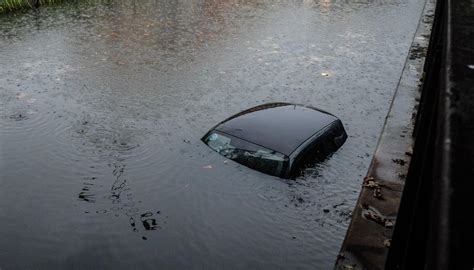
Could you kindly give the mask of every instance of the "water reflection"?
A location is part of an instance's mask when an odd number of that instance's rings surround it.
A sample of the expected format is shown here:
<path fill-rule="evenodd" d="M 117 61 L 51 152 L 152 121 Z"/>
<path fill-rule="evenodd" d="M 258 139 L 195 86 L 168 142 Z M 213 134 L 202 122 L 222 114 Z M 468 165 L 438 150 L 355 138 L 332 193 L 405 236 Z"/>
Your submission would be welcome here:
<path fill-rule="evenodd" d="M 147 231 L 153 231 L 162 229 L 162 225 L 160 225 L 161 223 L 166 225 L 166 221 L 161 221 L 159 225 L 156 216 L 161 214 L 160 210 L 155 213 L 151 212 L 146 212 L 142 214 L 131 216 L 129 220 L 130 221 L 130 225 L 132 228 L 133 232 L 139 233 L 141 229 L 143 229 Z M 143 241 L 148 239 L 146 236 L 142 236 Z M 136 218 L 139 221 L 137 222 L 142 224 L 138 225 L 136 222 Z"/>
<path fill-rule="evenodd" d="M 115 180 L 111 188 L 111 194 L 113 194 L 109 197 L 111 198 L 113 204 L 121 203 L 120 202 L 120 196 L 126 185 L 127 179 L 121 179 L 122 176 L 125 168 L 125 164 L 121 165 L 116 164 L 118 163 L 113 163 L 114 168 L 112 172 L 115 178 Z M 110 163 L 108 167 L 111 167 Z"/>
<path fill-rule="evenodd" d="M 95 177 L 91 177 L 87 178 L 84 178 L 84 180 L 88 180 L 88 181 L 83 183 L 84 186 L 78 196 L 79 199 L 86 202 L 93 203 L 95 202 L 95 198 L 96 196 L 91 189 L 93 189 L 94 184 L 96 179 L 98 179 Z"/>
<path fill-rule="evenodd" d="M 131 189 L 127 187 L 127 179 L 123 177 L 125 172 L 126 164 L 122 163 L 126 160 L 121 159 L 120 162 L 115 162 L 108 164 L 108 168 L 112 168 L 112 173 L 114 180 L 110 188 L 109 194 L 104 195 L 102 198 L 101 204 L 105 202 L 102 200 L 108 200 L 113 206 L 106 209 L 96 210 L 95 213 L 99 215 L 113 215 L 116 217 L 125 216 L 129 217 L 129 222 L 133 232 L 139 233 L 142 231 L 154 231 L 162 229 L 162 224 L 166 224 L 166 221 L 162 221 L 159 225 L 157 219 L 159 214 L 161 216 L 161 211 L 150 212 L 152 211 L 143 212 L 140 210 L 140 206 L 141 201 L 135 199 Z M 97 203 L 98 197 L 94 192 L 94 185 L 97 185 L 97 177 L 86 177 L 81 191 L 78 195 L 79 200 L 88 203 Z M 144 241 L 149 238 L 142 233 L 141 232 L 141 237 Z M 85 213 L 91 213 L 88 209 Z M 166 215 L 163 219 L 169 218 Z"/>

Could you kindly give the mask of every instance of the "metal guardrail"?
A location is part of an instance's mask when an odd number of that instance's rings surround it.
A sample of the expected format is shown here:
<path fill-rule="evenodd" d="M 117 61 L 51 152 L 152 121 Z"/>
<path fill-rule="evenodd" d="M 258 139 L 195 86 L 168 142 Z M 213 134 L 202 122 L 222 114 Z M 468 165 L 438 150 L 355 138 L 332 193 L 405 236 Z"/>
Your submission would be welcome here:
<path fill-rule="evenodd" d="M 474 185 L 474 7 L 470 0 L 438 0 L 429 48 L 425 64 L 425 75 L 414 133 L 416 139 L 412 158 L 408 173 L 391 245 L 384 269 L 474 269 L 474 216 L 472 212 Z"/>

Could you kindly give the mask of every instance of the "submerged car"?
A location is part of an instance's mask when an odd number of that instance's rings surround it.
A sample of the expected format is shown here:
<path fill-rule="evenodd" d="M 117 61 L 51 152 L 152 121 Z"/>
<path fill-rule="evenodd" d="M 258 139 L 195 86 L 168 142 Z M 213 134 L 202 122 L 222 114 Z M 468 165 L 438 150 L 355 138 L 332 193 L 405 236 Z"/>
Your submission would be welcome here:
<path fill-rule="evenodd" d="M 348 137 L 340 120 L 330 113 L 311 107 L 288 103 L 270 103 L 251 108 L 235 115 L 214 126 L 201 140 L 215 151 L 228 158 L 248 167 L 267 174 L 289 179 L 299 174 L 302 169 L 310 164 L 324 159 L 343 145 Z"/>

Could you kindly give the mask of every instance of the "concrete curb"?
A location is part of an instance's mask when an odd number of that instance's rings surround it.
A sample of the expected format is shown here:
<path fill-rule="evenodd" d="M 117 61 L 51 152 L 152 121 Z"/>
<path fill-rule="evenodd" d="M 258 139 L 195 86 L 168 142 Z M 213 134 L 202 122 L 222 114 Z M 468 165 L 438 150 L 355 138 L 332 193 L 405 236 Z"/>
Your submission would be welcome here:
<path fill-rule="evenodd" d="M 420 97 L 421 82 L 423 78 L 423 69 L 430 36 L 436 2 L 435 0 L 426 0 L 424 8 L 400 79 L 373 158 L 367 174 L 364 180 L 359 198 L 353 213 L 353 217 L 336 262 L 335 269 L 384 269 L 398 212 L 413 149 L 414 140 L 412 136 L 418 104 Z"/>

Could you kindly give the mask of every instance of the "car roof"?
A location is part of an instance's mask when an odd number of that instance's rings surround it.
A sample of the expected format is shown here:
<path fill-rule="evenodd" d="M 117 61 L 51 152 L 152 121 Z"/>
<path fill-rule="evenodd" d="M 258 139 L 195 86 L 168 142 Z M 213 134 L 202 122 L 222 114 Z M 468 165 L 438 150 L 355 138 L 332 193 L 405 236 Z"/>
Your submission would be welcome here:
<path fill-rule="evenodd" d="M 319 131 L 331 123 L 338 119 L 331 114 L 315 108 L 295 104 L 285 103 L 269 103 L 252 108 L 235 115 L 218 124 L 214 129 L 279 152 L 288 156 L 303 143 Z"/>

